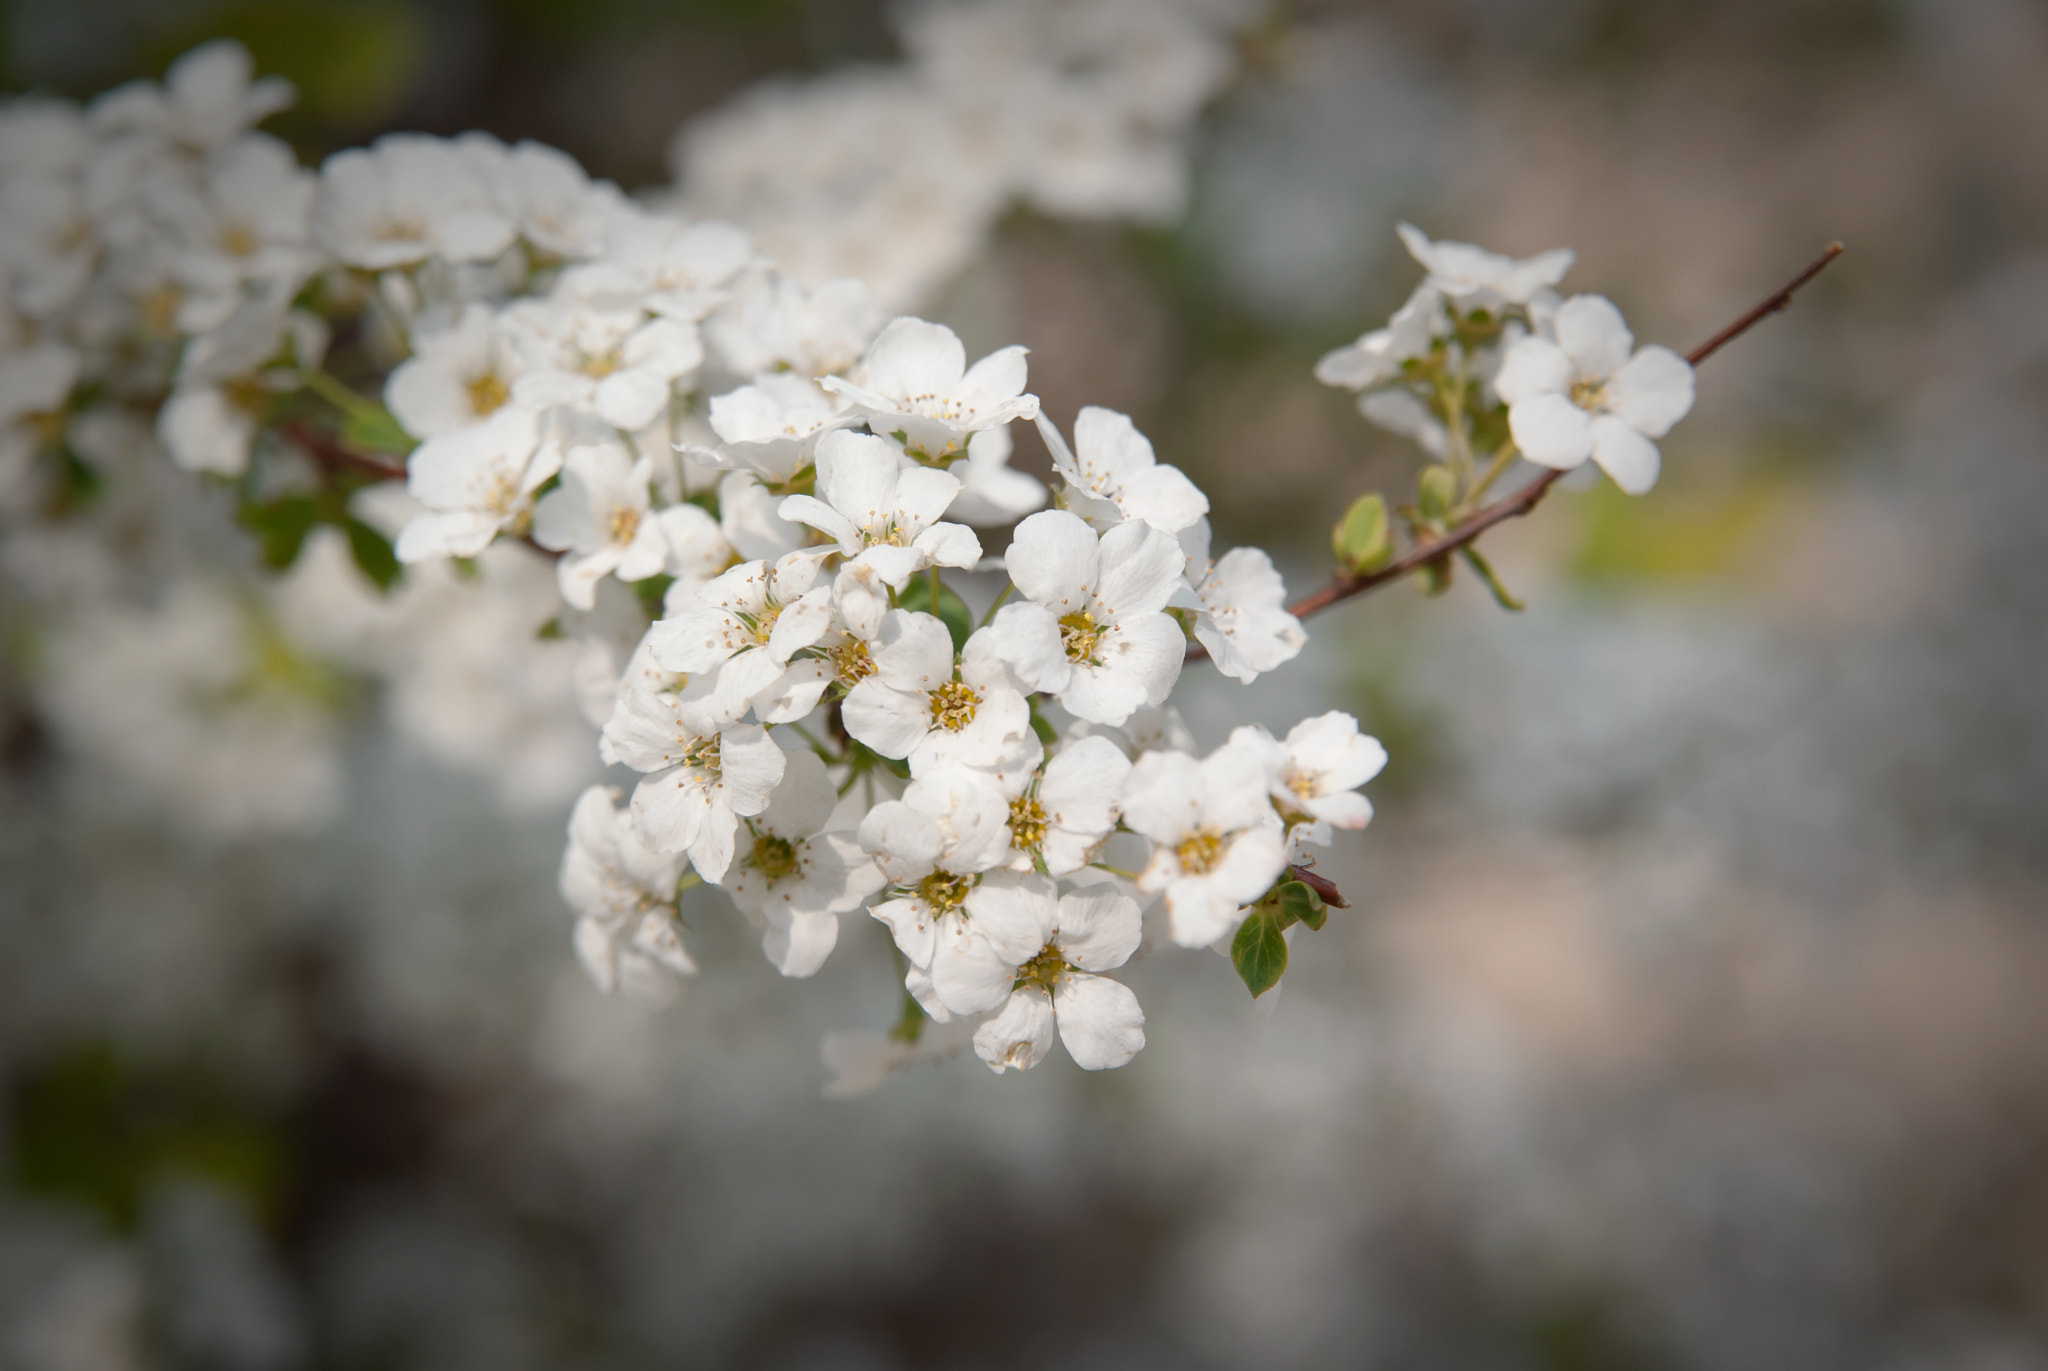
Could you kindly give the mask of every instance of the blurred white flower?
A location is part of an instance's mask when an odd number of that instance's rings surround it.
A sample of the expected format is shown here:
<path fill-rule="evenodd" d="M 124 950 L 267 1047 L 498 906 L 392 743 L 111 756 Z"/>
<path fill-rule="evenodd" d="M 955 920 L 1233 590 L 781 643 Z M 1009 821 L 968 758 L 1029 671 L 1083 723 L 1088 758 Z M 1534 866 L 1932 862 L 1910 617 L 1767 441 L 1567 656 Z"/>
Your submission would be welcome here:
<path fill-rule="evenodd" d="M 435 256 L 448 263 L 482 262 L 495 257 L 513 243 L 516 228 L 475 163 L 457 144 L 419 134 L 386 134 L 367 149 L 350 149 L 331 155 L 323 165 L 312 212 L 316 238 L 343 263 L 373 271 L 408 266 Z"/>
<path fill-rule="evenodd" d="M 562 463 L 560 485 L 535 504 L 532 520 L 533 538 L 540 546 L 563 553 L 555 565 L 564 600 L 580 610 L 592 608 L 597 581 L 609 574 L 629 583 L 662 573 L 669 552 L 659 519 L 652 514 L 649 487 L 651 464 L 645 457 L 635 462 L 620 443 L 600 442 L 571 446 Z"/>
<path fill-rule="evenodd" d="M 569 822 L 569 841 L 558 876 L 561 895 L 578 916 L 572 940 L 579 959 L 596 988 L 609 995 L 619 988 L 636 997 L 661 1002 L 674 997 L 674 977 L 698 974 L 677 932 L 675 901 L 684 866 L 682 858 L 652 851 L 641 842 L 615 788 L 592 786 L 578 798 Z"/>

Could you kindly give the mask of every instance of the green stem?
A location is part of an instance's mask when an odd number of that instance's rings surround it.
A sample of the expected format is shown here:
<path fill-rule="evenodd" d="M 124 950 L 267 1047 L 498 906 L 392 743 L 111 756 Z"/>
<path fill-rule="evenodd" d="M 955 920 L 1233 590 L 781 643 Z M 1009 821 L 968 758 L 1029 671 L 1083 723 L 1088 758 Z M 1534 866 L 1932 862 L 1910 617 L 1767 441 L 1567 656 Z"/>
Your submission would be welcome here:
<path fill-rule="evenodd" d="M 323 369 L 315 369 L 304 373 L 303 378 L 307 387 L 346 413 L 355 414 L 381 411 L 381 406 L 348 386 Z"/>
<path fill-rule="evenodd" d="M 1139 879 L 1138 873 L 1133 872 L 1119 868 L 1100 862 L 1089 863 L 1093 869 L 1099 869 L 1115 876 L 1135 882 Z"/>
<path fill-rule="evenodd" d="M 1510 438 L 1502 444 L 1465 497 L 1465 507 L 1476 505 L 1499 477 L 1510 467 L 1517 454 L 1516 444 Z"/>
<path fill-rule="evenodd" d="M 1014 584 L 1006 581 L 1005 585 L 999 592 L 979 622 L 978 627 L 986 627 L 992 620 L 997 610 L 1014 590 Z"/>

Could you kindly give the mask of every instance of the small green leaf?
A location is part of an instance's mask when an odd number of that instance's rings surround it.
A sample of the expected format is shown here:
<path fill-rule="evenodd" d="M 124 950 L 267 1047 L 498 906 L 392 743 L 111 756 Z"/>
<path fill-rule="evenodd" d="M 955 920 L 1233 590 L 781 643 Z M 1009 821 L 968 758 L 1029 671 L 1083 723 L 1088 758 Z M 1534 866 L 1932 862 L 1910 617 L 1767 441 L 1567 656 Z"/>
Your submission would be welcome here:
<path fill-rule="evenodd" d="M 563 640 L 566 636 L 560 616 L 558 615 L 544 622 L 536 632 L 536 639 L 543 641 L 556 641 Z"/>
<path fill-rule="evenodd" d="M 238 521 L 256 537 L 263 563 L 272 570 L 285 570 L 294 563 L 309 531 L 319 519 L 318 502 L 310 495 L 288 495 L 260 504 L 244 504 L 237 513 Z"/>
<path fill-rule="evenodd" d="M 973 629 L 972 615 L 964 601 L 949 587 L 928 572 L 913 577 L 898 598 L 898 606 L 904 609 L 935 614 L 947 627 L 956 653 L 962 650 Z M 932 606 L 932 588 L 936 580 L 938 589 L 937 608 Z"/>
<path fill-rule="evenodd" d="M 1434 463 L 1424 468 L 1418 479 L 1418 510 L 1426 520 L 1439 521 L 1445 518 L 1456 499 L 1457 491 L 1456 476 L 1449 467 L 1440 463 Z"/>
<path fill-rule="evenodd" d="M 1385 500 L 1379 493 L 1369 493 L 1356 499 L 1332 530 L 1332 550 L 1340 566 L 1351 575 L 1362 575 L 1378 569 L 1391 558 L 1392 543 Z"/>
<path fill-rule="evenodd" d="M 1231 951 L 1234 966 L 1254 998 L 1263 994 L 1279 981 L 1286 970 L 1288 951 L 1281 925 L 1270 911 L 1255 905 L 1247 914 L 1233 939 Z"/>
<path fill-rule="evenodd" d="M 343 525 L 355 563 L 381 590 L 387 590 L 398 580 L 402 569 L 394 553 L 392 545 L 380 532 L 359 520 L 351 518 L 344 521 Z"/>
<path fill-rule="evenodd" d="M 341 430 L 342 442 L 360 452 L 408 455 L 418 444 L 380 403 L 367 402 L 346 412 Z"/>
<path fill-rule="evenodd" d="M 1325 903 L 1314 890 L 1301 881 L 1287 881 L 1265 896 L 1265 900 L 1273 902 L 1283 930 L 1297 921 L 1318 932 L 1323 927 L 1326 917 Z"/>
<path fill-rule="evenodd" d="M 1526 606 L 1508 591 L 1486 559 L 1473 546 L 1467 545 L 1460 549 L 1460 555 L 1479 576 L 1499 606 L 1507 611 L 1518 612 L 1524 610 Z"/>

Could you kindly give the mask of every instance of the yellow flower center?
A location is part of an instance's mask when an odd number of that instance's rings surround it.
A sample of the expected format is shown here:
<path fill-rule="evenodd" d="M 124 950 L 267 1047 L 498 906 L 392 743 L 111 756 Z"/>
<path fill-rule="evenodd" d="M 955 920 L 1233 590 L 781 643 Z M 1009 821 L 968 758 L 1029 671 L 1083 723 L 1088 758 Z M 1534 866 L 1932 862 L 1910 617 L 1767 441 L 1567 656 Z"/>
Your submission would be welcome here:
<path fill-rule="evenodd" d="M 1053 944 L 1047 943 L 1041 950 L 1019 968 L 1013 988 L 1034 985 L 1050 990 L 1059 977 L 1067 971 L 1068 965 L 1061 950 Z"/>
<path fill-rule="evenodd" d="M 509 400 L 509 387 L 495 372 L 486 372 L 470 379 L 466 384 L 465 388 L 469 404 L 474 415 L 481 418 L 494 412 Z"/>
<path fill-rule="evenodd" d="M 1042 844 L 1047 826 L 1047 817 L 1043 808 L 1033 796 L 1027 793 L 1012 801 L 1010 806 L 1009 821 L 1014 845 L 1021 849 L 1034 850 Z"/>
<path fill-rule="evenodd" d="M 424 240 L 426 236 L 425 224 L 420 220 L 409 216 L 400 215 L 381 219 L 371 230 L 369 235 L 373 241 L 417 243 Z"/>
<path fill-rule="evenodd" d="M 1068 659 L 1074 663 L 1099 664 L 1096 647 L 1107 630 L 1105 626 L 1098 625 L 1089 612 L 1082 610 L 1062 616 L 1059 620 L 1062 646 Z"/>
<path fill-rule="evenodd" d="M 1603 407 L 1606 384 L 1605 380 L 1579 380 L 1574 383 L 1570 391 L 1570 397 L 1573 403 L 1585 411 L 1596 411 Z"/>
<path fill-rule="evenodd" d="M 829 655 L 840 684 L 848 689 L 875 673 L 876 669 L 865 642 L 857 638 L 848 637 L 845 642 L 831 649 Z"/>
<path fill-rule="evenodd" d="M 1224 851 L 1224 842 L 1221 836 L 1211 831 L 1202 830 L 1184 839 L 1175 849 L 1175 854 L 1183 871 L 1193 874 L 1205 874 L 1215 866 Z"/>
<path fill-rule="evenodd" d="M 578 363 L 578 370 L 583 374 L 593 379 L 603 379 L 619 369 L 620 359 L 615 349 L 601 353 L 585 354 Z"/>
<path fill-rule="evenodd" d="M 972 722 L 981 697 L 970 687 L 960 681 L 951 681 L 937 688 L 930 695 L 930 709 L 933 726 L 957 732 Z"/>
<path fill-rule="evenodd" d="M 748 859 L 748 864 L 761 873 L 771 886 L 797 873 L 800 865 L 789 840 L 770 834 L 760 834 L 756 839 Z"/>
<path fill-rule="evenodd" d="M 680 765 L 701 772 L 715 780 L 721 775 L 720 742 L 719 735 L 714 734 L 693 742 L 684 749 L 680 759 Z"/>
<path fill-rule="evenodd" d="M 222 250 L 230 256 L 243 258 L 254 256 L 260 245 L 257 235 L 245 225 L 238 222 L 231 222 L 222 229 L 219 242 Z"/>
<path fill-rule="evenodd" d="M 944 914 L 960 908 L 974 884 L 973 876 L 958 875 L 942 870 L 936 870 L 919 882 L 916 888 L 916 895 L 938 914 Z"/>
<path fill-rule="evenodd" d="M 640 511 L 627 507 L 623 507 L 613 510 L 607 526 L 607 540 L 613 544 L 623 544 L 631 542 L 637 530 L 642 516 Z"/>

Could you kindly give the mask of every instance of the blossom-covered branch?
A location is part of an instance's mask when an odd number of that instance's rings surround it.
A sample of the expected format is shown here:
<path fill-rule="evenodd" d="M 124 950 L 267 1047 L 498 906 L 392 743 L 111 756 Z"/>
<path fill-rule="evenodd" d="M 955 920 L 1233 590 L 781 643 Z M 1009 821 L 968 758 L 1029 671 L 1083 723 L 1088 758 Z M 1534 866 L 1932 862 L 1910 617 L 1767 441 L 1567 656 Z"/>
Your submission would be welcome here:
<path fill-rule="evenodd" d="M 1514 492 L 1477 510 L 1442 535 L 1419 542 L 1404 553 L 1369 572 L 1336 574 L 1328 584 L 1286 607 L 1297 618 L 1305 618 L 1345 600 L 1402 579 L 1447 560 L 1501 522 L 1530 513 L 1568 469 L 1549 468 Z M 1694 367 L 1770 315 L 1788 307 L 1794 294 L 1822 271 L 1845 249 L 1835 241 L 1784 285 L 1684 357 Z M 1201 643 L 1190 643 L 1187 656 L 1191 662 L 1208 656 Z"/>

